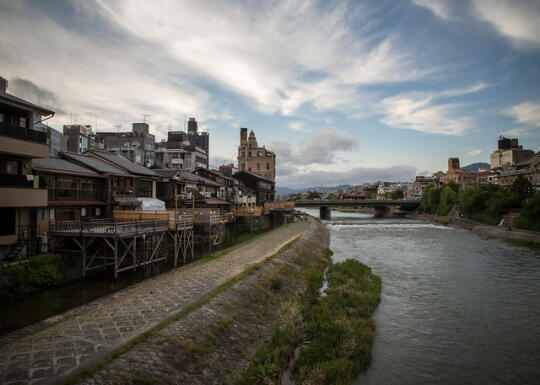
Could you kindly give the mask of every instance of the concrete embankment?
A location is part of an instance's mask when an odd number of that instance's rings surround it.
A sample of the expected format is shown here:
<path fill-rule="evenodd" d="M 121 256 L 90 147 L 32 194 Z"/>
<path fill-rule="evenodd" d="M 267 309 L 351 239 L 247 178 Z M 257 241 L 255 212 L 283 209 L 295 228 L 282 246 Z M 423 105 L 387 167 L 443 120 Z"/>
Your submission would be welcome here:
<path fill-rule="evenodd" d="M 248 366 L 261 342 L 270 338 L 274 326 L 287 316 L 294 317 L 294 312 L 286 307 L 306 289 L 302 272 L 318 258 L 326 258 L 329 239 L 328 231 L 316 221 L 310 220 L 301 236 L 264 261 L 242 273 L 226 286 L 210 294 L 198 307 L 161 328 L 154 330 L 151 335 L 113 359 L 94 367 L 89 376 L 73 378 L 73 383 L 90 384 L 179 384 L 234 383 L 238 377 Z"/>
<path fill-rule="evenodd" d="M 535 243 L 540 245 L 540 233 L 517 229 L 508 230 L 508 229 L 496 226 L 493 226 L 469 220 L 465 218 L 460 218 L 421 214 L 409 214 L 408 217 L 427 220 L 457 228 L 467 229 L 487 237 L 492 237 L 519 242 L 528 243 Z"/>
<path fill-rule="evenodd" d="M 171 325 L 199 305 L 206 302 L 232 282 L 245 271 L 262 262 L 275 253 L 282 247 L 304 233 L 310 227 L 305 223 L 294 223 L 268 232 L 245 244 L 240 245 L 214 258 L 207 259 L 170 271 L 56 316 L 0 337 L 0 384 L 10 384 L 57 383 L 63 379 L 92 365 L 100 365 L 115 358 L 122 359 L 121 353 L 135 348 L 137 343 L 148 339 L 167 325 Z M 198 332 L 198 319 L 188 324 L 193 332 Z M 99 381 L 95 383 L 114 383 Z"/>

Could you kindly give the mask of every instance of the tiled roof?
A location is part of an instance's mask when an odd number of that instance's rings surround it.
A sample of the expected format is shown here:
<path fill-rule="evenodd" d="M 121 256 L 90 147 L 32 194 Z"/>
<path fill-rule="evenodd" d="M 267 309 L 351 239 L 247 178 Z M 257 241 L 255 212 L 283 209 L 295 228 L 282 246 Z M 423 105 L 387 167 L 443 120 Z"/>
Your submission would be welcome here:
<path fill-rule="evenodd" d="M 32 168 L 38 170 L 52 170 L 56 171 L 60 173 L 62 172 L 83 174 L 95 176 L 100 176 L 98 173 L 88 168 L 86 168 L 64 159 L 55 157 L 49 157 L 47 158 L 38 158 L 32 159 Z"/>
<path fill-rule="evenodd" d="M 241 174 L 243 173 L 254 177 L 267 182 L 274 183 L 276 183 L 271 180 L 266 178 L 265 178 L 259 175 L 252 172 L 246 171 L 240 171 L 235 174 L 236 175 Z"/>
<path fill-rule="evenodd" d="M 100 173 L 119 175 L 123 175 L 127 176 L 129 174 L 121 169 L 111 165 L 97 158 L 88 155 L 84 155 L 76 153 L 68 152 L 62 152 L 61 155 L 71 160 L 81 163 L 85 166 L 94 170 Z"/>
<path fill-rule="evenodd" d="M 150 169 L 147 168 L 130 161 L 118 155 L 102 150 L 90 150 L 89 152 L 118 166 L 128 171 L 133 174 L 138 175 L 153 177 L 160 176 Z"/>
<path fill-rule="evenodd" d="M 37 110 L 43 113 L 43 115 L 54 115 L 54 111 L 48 109 L 34 104 L 25 100 L 9 94 L 4 92 L 0 89 L 0 99 L 5 99 L 12 102 L 17 103 L 26 107 L 30 108 L 34 110 Z"/>
<path fill-rule="evenodd" d="M 178 169 L 153 169 L 153 171 L 163 177 L 170 178 L 174 177 L 179 171 Z"/>

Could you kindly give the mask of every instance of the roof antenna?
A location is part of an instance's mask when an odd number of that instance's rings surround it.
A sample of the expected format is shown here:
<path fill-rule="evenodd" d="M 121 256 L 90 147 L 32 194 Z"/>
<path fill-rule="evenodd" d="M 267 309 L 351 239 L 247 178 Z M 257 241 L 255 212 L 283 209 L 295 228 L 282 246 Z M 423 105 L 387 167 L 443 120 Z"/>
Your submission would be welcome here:
<path fill-rule="evenodd" d="M 123 125 L 120 124 L 116 125 L 117 131 L 118 134 L 120 130 L 120 129 L 122 126 Z"/>
<path fill-rule="evenodd" d="M 150 116 L 149 114 L 142 114 L 143 118 L 143 123 L 147 123 L 146 118 Z"/>

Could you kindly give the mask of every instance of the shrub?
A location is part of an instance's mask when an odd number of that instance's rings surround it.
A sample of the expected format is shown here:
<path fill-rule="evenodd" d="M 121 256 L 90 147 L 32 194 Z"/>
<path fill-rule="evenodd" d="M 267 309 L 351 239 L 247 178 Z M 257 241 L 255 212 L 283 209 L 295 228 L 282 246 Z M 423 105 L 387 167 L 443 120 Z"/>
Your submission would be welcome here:
<path fill-rule="evenodd" d="M 27 261 L 5 267 L 2 272 L 7 282 L 9 288 L 7 295 L 12 296 L 17 295 L 26 288 L 46 288 L 60 284 L 63 280 L 63 276 L 61 268 L 61 264 L 62 260 L 60 255 L 54 254 L 42 254 L 33 257 Z"/>

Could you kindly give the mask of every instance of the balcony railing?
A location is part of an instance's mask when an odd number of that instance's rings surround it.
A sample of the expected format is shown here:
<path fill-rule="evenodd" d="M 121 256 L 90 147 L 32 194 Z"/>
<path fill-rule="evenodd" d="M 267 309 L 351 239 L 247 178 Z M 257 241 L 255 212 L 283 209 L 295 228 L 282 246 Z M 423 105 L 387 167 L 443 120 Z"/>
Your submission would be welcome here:
<path fill-rule="evenodd" d="M 47 133 L 38 131 L 31 129 L 16 126 L 9 124 L 5 122 L 0 122 L 0 136 L 10 137 L 27 141 L 30 141 L 42 144 L 47 144 Z"/>
<path fill-rule="evenodd" d="M 28 180 L 26 175 L 8 174 L 0 174 L 0 187 L 8 187 L 29 188 L 33 188 L 34 184 L 33 180 Z"/>
<path fill-rule="evenodd" d="M 96 201 L 104 201 L 104 194 L 102 190 L 90 190 L 74 188 L 48 188 L 48 200 L 73 200 Z"/>

